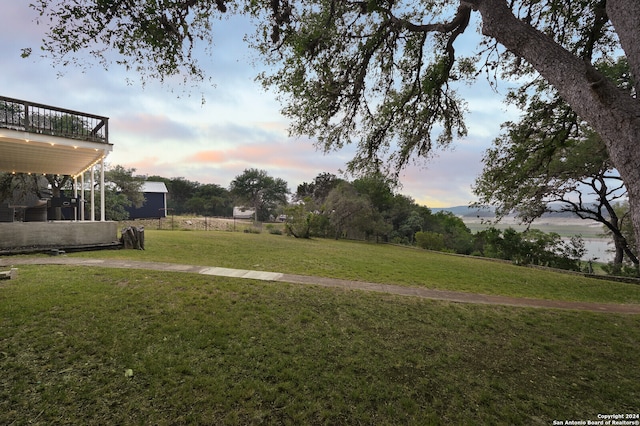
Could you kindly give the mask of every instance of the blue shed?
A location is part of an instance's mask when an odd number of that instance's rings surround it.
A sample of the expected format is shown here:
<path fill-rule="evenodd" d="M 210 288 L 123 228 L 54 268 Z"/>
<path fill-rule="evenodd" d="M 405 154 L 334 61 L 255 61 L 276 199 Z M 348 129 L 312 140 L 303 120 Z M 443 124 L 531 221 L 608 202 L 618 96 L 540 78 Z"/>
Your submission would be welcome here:
<path fill-rule="evenodd" d="M 142 189 L 145 199 L 143 206 L 139 208 L 129 207 L 127 209 L 131 219 L 146 219 L 166 217 L 167 215 L 167 195 L 168 191 L 164 182 L 147 181 L 142 184 Z"/>

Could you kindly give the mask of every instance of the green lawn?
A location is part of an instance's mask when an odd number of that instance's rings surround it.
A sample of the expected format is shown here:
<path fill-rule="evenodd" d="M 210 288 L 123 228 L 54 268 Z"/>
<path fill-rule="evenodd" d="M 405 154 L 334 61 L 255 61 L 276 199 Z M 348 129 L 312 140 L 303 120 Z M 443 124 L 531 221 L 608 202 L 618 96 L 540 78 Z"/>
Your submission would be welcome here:
<path fill-rule="evenodd" d="M 171 262 L 309 275 L 383 283 L 502 295 L 564 300 L 623 303 L 640 303 L 640 285 L 624 284 L 586 278 L 580 275 L 572 275 L 515 266 L 511 264 L 425 251 L 418 249 L 377 244 L 327 239 L 306 240 L 264 233 L 257 234 L 216 231 L 169 231 L 145 230 L 146 251 L 123 250 L 76 253 L 75 257 L 113 258 Z"/>
<path fill-rule="evenodd" d="M 167 424 L 418 424 L 551 424 L 553 420 L 597 420 L 598 413 L 637 413 L 640 409 L 640 356 L 636 346 L 640 338 L 640 316 L 459 304 L 372 293 L 178 273 L 84 267 L 21 265 L 16 279 L 0 282 L 0 424 Z M 601 284 L 607 298 L 616 299 L 629 292 L 628 300 L 638 300 L 635 286 L 587 280 L 558 274 L 390 246 L 330 241 L 302 241 L 266 234 L 147 231 L 147 250 L 82 253 L 72 256 L 117 257 L 268 270 L 472 290 L 477 280 L 481 291 L 491 288 L 491 277 L 500 294 L 516 286 L 547 291 L 549 298 Z M 580 299 L 596 296 L 596 290 L 583 290 Z M 462 270 L 455 274 L 447 270 L 456 265 Z"/>

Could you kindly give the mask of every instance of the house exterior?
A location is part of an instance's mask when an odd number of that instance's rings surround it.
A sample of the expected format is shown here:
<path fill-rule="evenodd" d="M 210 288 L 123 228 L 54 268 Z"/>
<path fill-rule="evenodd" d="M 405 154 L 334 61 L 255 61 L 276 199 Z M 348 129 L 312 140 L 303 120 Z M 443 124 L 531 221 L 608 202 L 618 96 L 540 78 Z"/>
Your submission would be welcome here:
<path fill-rule="evenodd" d="M 149 219 L 162 218 L 167 216 L 167 195 L 168 191 L 164 182 L 145 181 L 142 186 L 142 191 L 145 197 L 145 201 L 142 207 L 138 208 L 132 206 L 127 208 L 130 219 Z"/>
<path fill-rule="evenodd" d="M 105 195 L 104 170 L 106 156 L 114 149 L 109 140 L 109 118 L 96 115 L 4 96 L 0 97 L 0 171 L 8 173 L 67 175 L 72 177 L 75 189 L 84 187 L 86 177 L 95 176 L 95 169 L 101 170 L 99 182 L 91 184 L 99 191 L 87 201 L 89 214 L 85 216 L 85 209 L 77 209 L 78 197 L 77 193 L 63 200 L 56 200 L 63 209 L 69 207 L 70 213 L 80 212 L 77 218 L 73 213 L 74 220 L 48 220 L 47 214 L 48 200 L 36 199 L 33 204 L 27 200 L 9 204 L 3 200 L 0 210 L 0 251 L 15 253 L 25 250 L 29 251 L 53 248 L 68 250 L 119 247 L 117 222 L 105 220 Z"/>

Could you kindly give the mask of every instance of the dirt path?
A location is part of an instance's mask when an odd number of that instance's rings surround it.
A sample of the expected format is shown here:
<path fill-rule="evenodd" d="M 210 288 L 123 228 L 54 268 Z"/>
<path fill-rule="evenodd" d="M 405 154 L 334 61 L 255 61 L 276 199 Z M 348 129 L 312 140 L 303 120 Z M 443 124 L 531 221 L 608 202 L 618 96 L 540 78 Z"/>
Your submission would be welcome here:
<path fill-rule="evenodd" d="M 620 304 L 562 301 L 489 295 L 452 291 L 374 283 L 318 277 L 270 272 L 167 263 L 131 261 L 126 260 L 86 259 L 58 256 L 47 258 L 22 258 L 12 257 L 0 258 L 0 267 L 9 267 L 23 264 L 44 265 L 96 266 L 113 268 L 158 270 L 162 271 L 190 273 L 282 282 L 305 285 L 310 285 L 376 292 L 453 302 L 537 308 L 557 309 L 626 314 L 640 314 L 640 304 Z"/>

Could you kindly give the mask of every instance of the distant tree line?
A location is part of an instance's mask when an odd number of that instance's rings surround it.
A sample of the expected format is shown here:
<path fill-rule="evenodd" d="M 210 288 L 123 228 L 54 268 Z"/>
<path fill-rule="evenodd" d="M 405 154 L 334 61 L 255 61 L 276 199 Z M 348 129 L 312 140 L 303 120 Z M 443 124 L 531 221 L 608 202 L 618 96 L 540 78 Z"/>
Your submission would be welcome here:
<path fill-rule="evenodd" d="M 232 216 L 234 206 L 245 206 L 256 211 L 256 220 L 267 221 L 285 217 L 285 232 L 298 238 L 342 238 L 411 245 L 427 249 L 510 260 L 518 264 L 530 264 L 577 270 L 580 268 L 580 259 L 584 253 L 584 243 L 578 237 L 566 242 L 557 234 L 531 230 L 521 233 L 511 229 L 503 231 L 493 228 L 473 234 L 460 218 L 449 212 L 433 212 L 427 207 L 419 205 L 410 197 L 394 192 L 393 181 L 378 173 L 374 173 L 348 181 L 330 173 L 320 173 L 312 181 L 300 184 L 291 194 L 284 179 L 271 177 L 265 170 L 248 169 L 233 179 L 227 188 L 214 184 L 203 184 L 183 178 L 167 178 L 159 176 L 134 177 L 135 170 L 115 166 L 106 178 L 118 177 L 118 184 L 111 187 L 119 190 L 125 187 L 126 176 L 135 181 L 163 181 L 169 190 L 167 203 L 173 214 L 189 214 L 228 217 Z"/>
<path fill-rule="evenodd" d="M 576 270 L 580 270 L 580 260 L 585 251 L 583 241 L 577 237 L 567 241 L 554 233 L 547 234 L 537 230 L 518 232 L 512 229 L 502 231 L 492 228 L 473 234 L 460 217 L 445 211 L 434 213 L 427 207 L 419 205 L 410 197 L 395 192 L 393 182 L 380 173 L 374 173 L 349 181 L 328 173 L 321 173 L 311 181 L 300 184 L 294 193 L 290 192 L 284 179 L 271 177 L 265 170 L 248 169 L 233 179 L 227 188 L 214 184 L 203 184 L 180 177 L 144 176 L 135 175 L 135 170 L 114 165 L 104 174 L 107 183 L 105 215 L 108 220 L 124 220 L 128 218 L 127 206 L 139 207 L 145 202 L 141 189 L 145 181 L 162 181 L 168 188 L 167 205 L 171 213 L 177 215 L 191 214 L 214 217 L 232 217 L 234 205 L 253 209 L 256 213 L 255 220 L 264 222 L 281 218 L 285 223 L 285 232 L 297 238 L 340 238 L 409 245 L 426 249 L 509 260 L 517 264 L 529 264 Z M 5 175 L 0 181 L 0 188 L 6 190 L 15 186 L 19 176 Z M 619 274 L 622 270 L 633 276 L 636 268 L 615 264 L 609 266 L 608 272 Z M 69 187 L 71 180 L 56 182 L 49 179 L 44 181 L 56 187 L 56 193 Z M 627 233 L 634 235 L 630 227 Z"/>
<path fill-rule="evenodd" d="M 311 183 L 303 183 L 298 188 L 293 201 L 287 209 L 287 231 L 298 238 L 323 237 L 360 239 L 417 246 L 426 249 L 509 260 L 522 265 L 528 264 L 575 270 L 580 270 L 580 259 L 585 253 L 583 241 L 577 236 L 565 242 L 557 233 L 547 233 L 537 230 L 518 232 L 511 228 L 504 231 L 493 228 L 473 234 L 460 218 L 449 212 L 442 211 L 434 213 L 427 207 L 416 204 L 414 200 L 404 195 L 394 193 L 390 181 L 380 175 L 375 174 L 349 182 L 327 173 L 319 174 Z"/>

